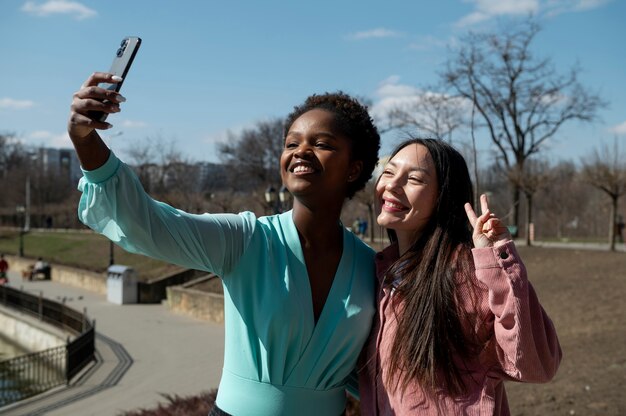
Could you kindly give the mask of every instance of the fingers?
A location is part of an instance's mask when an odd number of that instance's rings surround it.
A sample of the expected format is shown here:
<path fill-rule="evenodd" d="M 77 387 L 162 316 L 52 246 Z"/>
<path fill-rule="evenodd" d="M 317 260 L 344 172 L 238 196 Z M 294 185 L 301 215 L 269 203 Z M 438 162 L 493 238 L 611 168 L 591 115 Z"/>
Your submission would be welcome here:
<path fill-rule="evenodd" d="M 100 83 L 117 83 L 122 81 L 121 77 L 114 75 L 110 73 L 98 72 L 94 72 L 85 82 L 82 87 L 96 86 Z"/>
<path fill-rule="evenodd" d="M 108 129 L 112 127 L 109 123 L 96 120 L 78 113 L 72 113 L 68 123 L 70 132 L 71 131 L 80 127 L 86 127 L 92 129 L 98 129 L 103 130 Z"/>
<path fill-rule="evenodd" d="M 480 199 L 481 207 L 481 211 L 483 214 L 489 211 L 488 199 L 486 194 L 481 194 Z"/>
<path fill-rule="evenodd" d="M 477 220 L 477 216 L 470 203 L 465 203 L 464 207 L 468 218 L 470 223 L 472 227 L 476 227 L 475 226 Z"/>
<path fill-rule="evenodd" d="M 122 95 L 117 92 L 97 86 L 82 86 L 81 89 L 74 93 L 74 99 L 94 99 L 102 101 L 107 100 L 112 102 L 117 103 L 125 102 L 126 100 Z"/>
<path fill-rule="evenodd" d="M 108 113 L 116 113 L 121 111 L 119 104 L 114 102 L 108 101 L 103 102 L 97 99 L 89 98 L 85 98 L 83 99 L 75 97 L 72 103 L 71 108 L 72 112 L 88 116 L 88 112 L 92 111 L 96 111 Z"/>
<path fill-rule="evenodd" d="M 493 234 L 498 235 L 508 232 L 508 227 L 501 222 L 500 219 L 496 218 L 490 218 L 490 219 L 486 221 L 483 227 L 483 230 L 485 230 L 493 232 Z"/>
<path fill-rule="evenodd" d="M 122 81 L 122 78 L 109 73 L 96 72 L 91 74 L 78 91 L 73 94 L 68 129 L 70 137 L 79 138 L 85 137 L 94 129 L 107 129 L 111 127 L 110 124 L 99 120 L 102 113 L 108 114 L 120 112 L 120 103 L 127 100 L 117 92 L 107 88 L 103 88 L 102 83 L 114 84 Z"/>

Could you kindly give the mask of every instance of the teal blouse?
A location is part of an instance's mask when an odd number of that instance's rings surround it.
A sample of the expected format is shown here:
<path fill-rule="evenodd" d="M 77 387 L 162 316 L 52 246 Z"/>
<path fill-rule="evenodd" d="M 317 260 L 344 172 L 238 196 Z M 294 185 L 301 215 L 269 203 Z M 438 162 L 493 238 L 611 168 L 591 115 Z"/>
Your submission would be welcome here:
<path fill-rule="evenodd" d="M 190 268 L 209 271 L 221 276 L 224 288 L 225 328 L 225 351 L 223 371 L 216 404 L 223 410 L 234 415 L 339 415 L 344 411 L 346 383 L 369 332 L 374 310 L 374 251 L 344 228 L 342 256 L 324 308 L 316 324 L 314 320 L 310 285 L 297 230 L 290 211 L 279 215 L 257 218 L 253 213 L 196 215 L 183 212 L 149 197 L 130 168 L 112 154 L 104 166 L 92 171 L 86 171 L 78 186 L 82 194 L 79 204 L 79 217 L 86 225 L 103 234 L 125 249 Z"/>

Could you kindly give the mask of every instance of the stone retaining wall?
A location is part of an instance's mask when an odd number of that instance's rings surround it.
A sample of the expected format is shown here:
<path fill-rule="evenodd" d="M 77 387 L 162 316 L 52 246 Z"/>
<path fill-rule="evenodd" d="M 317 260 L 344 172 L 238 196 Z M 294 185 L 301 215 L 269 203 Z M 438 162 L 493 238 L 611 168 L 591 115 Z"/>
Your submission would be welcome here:
<path fill-rule="evenodd" d="M 193 289 L 193 285 L 200 283 L 209 279 L 216 279 L 219 277 L 213 276 L 206 276 L 201 278 L 197 279 L 183 285 L 167 287 L 167 298 L 165 302 L 169 309 L 175 312 L 220 324 L 224 323 L 224 302 L 223 295 L 219 293 L 214 293 Z"/>
<path fill-rule="evenodd" d="M 40 351 L 59 346 L 64 345 L 69 334 L 64 333 L 57 328 L 46 324 L 32 317 L 17 312 L 5 307 L 0 306 L 0 336 L 10 340 L 25 350 L 33 352 Z"/>
<path fill-rule="evenodd" d="M 150 303 L 159 302 L 166 296 L 165 302 L 171 310 L 201 319 L 223 324 L 223 294 L 210 293 L 193 289 L 193 284 L 215 277 L 207 277 L 205 272 L 193 270 L 182 271 L 147 282 L 138 282 L 138 294 L 140 303 Z M 51 263 L 51 280 L 72 286 L 81 288 L 107 296 L 107 278 L 106 273 L 98 273 Z M 19 273 L 35 263 L 36 259 L 5 255 L 11 270 Z M 187 281 L 201 273 L 206 276 L 191 281 L 180 286 L 167 286 Z"/>
<path fill-rule="evenodd" d="M 106 274 L 93 272 L 71 267 L 50 263 L 51 269 L 51 280 L 72 286 L 81 288 L 101 294 L 106 295 L 107 291 Z M 21 274 L 22 270 L 28 269 L 29 266 L 34 264 L 36 260 L 28 258 L 23 258 L 16 256 L 5 256 L 10 265 L 10 270 Z"/>

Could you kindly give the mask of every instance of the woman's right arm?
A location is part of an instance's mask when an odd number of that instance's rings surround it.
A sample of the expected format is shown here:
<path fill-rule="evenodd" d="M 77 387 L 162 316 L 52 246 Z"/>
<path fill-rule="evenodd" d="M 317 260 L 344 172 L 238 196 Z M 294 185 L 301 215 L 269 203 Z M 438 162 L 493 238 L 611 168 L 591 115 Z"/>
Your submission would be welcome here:
<path fill-rule="evenodd" d="M 106 130 L 112 127 L 109 123 L 100 121 L 90 117 L 89 112 L 94 111 L 103 112 L 107 114 L 120 112 L 120 103 L 125 101 L 124 97 L 117 92 L 98 87 L 98 83 L 118 83 L 121 78 L 105 73 L 96 72 L 91 75 L 73 96 L 68 124 L 68 133 L 76 151 L 79 160 L 83 169 L 90 171 L 102 167 L 109 157 L 109 149 L 98 134 L 96 129 Z"/>
<path fill-rule="evenodd" d="M 119 161 L 102 140 L 95 129 L 107 129 L 111 125 L 89 118 L 89 111 L 119 112 L 119 93 L 105 90 L 96 85 L 101 82 L 117 82 L 110 74 L 94 73 L 74 95 L 68 127 L 68 131 L 78 155 L 84 174 L 79 184 L 79 190 L 83 192 L 79 204 L 79 219 L 95 231 L 103 234 L 126 250 L 142 254 L 186 267 L 212 271 L 219 275 L 230 269 L 239 258 L 254 227 L 254 220 L 250 216 L 229 214 L 212 215 L 208 214 L 198 215 L 189 214 L 154 200 L 146 194 L 139 180 L 131 169 Z"/>

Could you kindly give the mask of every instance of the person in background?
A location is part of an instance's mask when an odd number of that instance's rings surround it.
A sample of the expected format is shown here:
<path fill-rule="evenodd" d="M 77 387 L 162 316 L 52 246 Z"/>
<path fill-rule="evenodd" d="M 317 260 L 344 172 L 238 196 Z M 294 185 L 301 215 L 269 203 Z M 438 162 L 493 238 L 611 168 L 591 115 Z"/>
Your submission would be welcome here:
<path fill-rule="evenodd" d="M 0 255 L 0 285 L 3 285 L 8 283 L 8 279 L 7 274 L 9 269 L 9 265 L 5 258 L 4 254 L 2 252 Z"/>
<path fill-rule="evenodd" d="M 376 222 L 388 230 L 392 244 L 376 256 L 378 283 L 378 310 L 370 337 L 361 357 L 359 371 L 362 415 L 509 415 L 509 410 L 503 381 L 510 380 L 525 382 L 548 382 L 555 374 L 561 361 L 562 353 L 554 326 L 538 299 L 506 226 L 491 212 L 485 194 L 480 197 L 482 213 L 477 215 L 469 203 L 473 200 L 473 188 L 465 161 L 455 149 L 443 141 L 428 139 L 412 139 L 401 144 L 393 153 L 376 185 L 376 197 L 382 208 Z"/>
<path fill-rule="evenodd" d="M 359 222 L 359 233 L 361 237 L 361 238 L 365 238 L 368 224 L 366 219 L 361 219 Z"/>
<path fill-rule="evenodd" d="M 252 213 L 192 215 L 155 200 L 147 195 L 133 171 L 110 151 L 95 130 L 110 128 L 109 124 L 92 118 L 91 111 L 118 112 L 124 99 L 120 94 L 98 87 L 99 83 L 119 82 L 120 78 L 104 73 L 96 73 L 89 77 L 73 98 L 67 129 L 85 173 L 78 187 L 82 194 L 78 208 L 80 220 L 127 250 L 186 267 L 213 272 L 221 277 L 224 288 L 225 330 L 226 334 L 224 366 L 213 415 L 340 415 L 345 410 L 347 381 L 369 332 L 374 311 L 374 252 L 340 223 L 340 213 L 345 200 L 364 187 L 377 163 L 380 137 L 365 107 L 349 96 L 340 92 L 310 96 L 288 116 L 284 133 L 284 146 L 279 166 L 283 183 L 294 197 L 293 209 L 280 215 L 258 217 Z"/>
<path fill-rule="evenodd" d="M 44 279 L 49 279 L 50 277 L 50 264 L 45 261 L 44 261 L 42 257 L 38 257 L 38 258 L 33 267 L 30 280 L 31 280 L 38 274 L 42 274 L 44 275 Z"/>

